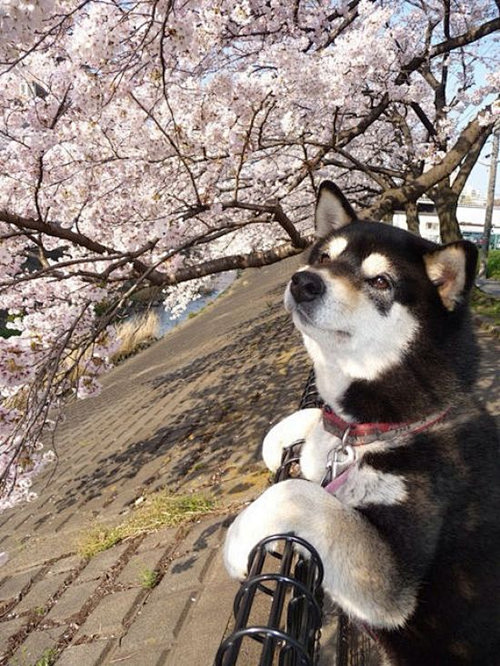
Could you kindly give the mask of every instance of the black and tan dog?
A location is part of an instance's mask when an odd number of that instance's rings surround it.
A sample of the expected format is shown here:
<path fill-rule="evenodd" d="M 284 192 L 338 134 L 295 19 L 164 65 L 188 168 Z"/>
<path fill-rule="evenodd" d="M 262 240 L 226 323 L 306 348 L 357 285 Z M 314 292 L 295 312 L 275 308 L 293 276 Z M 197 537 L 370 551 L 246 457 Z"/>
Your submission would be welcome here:
<path fill-rule="evenodd" d="M 288 480 L 271 487 L 234 520 L 225 545 L 225 562 L 232 576 L 245 577 L 249 551 L 264 535 L 292 532 L 306 539 L 318 550 L 325 567 L 325 589 L 344 610 L 376 633 L 388 664 L 411 666 L 500 666 L 500 449 L 494 422 L 475 401 L 471 392 L 476 370 L 476 352 L 466 300 L 474 279 L 477 256 L 475 246 L 465 241 L 440 246 L 385 224 L 360 222 L 336 185 L 326 181 L 321 186 L 316 209 L 317 242 L 310 253 L 309 264 L 294 274 L 286 290 L 285 303 L 313 361 L 319 393 L 328 407 L 296 412 L 273 428 L 264 441 L 264 458 L 271 470 L 279 466 L 282 448 L 304 438 L 300 468 L 305 478 Z"/>

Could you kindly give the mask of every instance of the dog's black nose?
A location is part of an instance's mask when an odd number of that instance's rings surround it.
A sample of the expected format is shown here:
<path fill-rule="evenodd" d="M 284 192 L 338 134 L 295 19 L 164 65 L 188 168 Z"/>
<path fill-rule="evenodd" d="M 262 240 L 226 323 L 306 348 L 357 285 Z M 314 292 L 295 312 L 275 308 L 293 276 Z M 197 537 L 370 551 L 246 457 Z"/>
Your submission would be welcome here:
<path fill-rule="evenodd" d="M 325 291 L 325 285 L 322 279 L 318 274 L 308 271 L 300 271 L 292 275 L 290 289 L 295 301 L 299 303 L 311 301 L 321 296 Z"/>

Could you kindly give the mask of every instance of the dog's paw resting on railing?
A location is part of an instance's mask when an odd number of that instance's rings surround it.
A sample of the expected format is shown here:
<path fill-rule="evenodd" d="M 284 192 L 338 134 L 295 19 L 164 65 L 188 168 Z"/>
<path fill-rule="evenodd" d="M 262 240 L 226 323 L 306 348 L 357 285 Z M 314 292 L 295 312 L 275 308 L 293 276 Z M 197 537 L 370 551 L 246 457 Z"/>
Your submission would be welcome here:
<path fill-rule="evenodd" d="M 262 447 L 262 454 L 265 464 L 272 472 L 276 473 L 283 461 L 284 451 L 295 444 L 300 442 L 300 471 L 302 477 L 320 484 L 324 477 L 328 454 L 340 440 L 325 432 L 323 427 L 322 410 L 318 408 L 308 408 L 296 411 L 279 422 L 270 430 L 264 439 Z"/>
<path fill-rule="evenodd" d="M 324 589 L 345 609 L 360 620 L 374 627 L 396 627 L 402 625 L 414 609 L 416 597 L 416 587 L 407 576 L 403 576 L 391 552 L 374 527 L 357 512 L 343 505 L 319 485 L 300 479 L 290 479 L 270 487 L 238 516 L 229 529 L 224 548 L 224 560 L 231 577 L 242 579 L 248 574 L 248 558 L 251 550 L 261 539 L 272 534 L 293 533 L 307 541 L 317 550 L 325 568 Z"/>

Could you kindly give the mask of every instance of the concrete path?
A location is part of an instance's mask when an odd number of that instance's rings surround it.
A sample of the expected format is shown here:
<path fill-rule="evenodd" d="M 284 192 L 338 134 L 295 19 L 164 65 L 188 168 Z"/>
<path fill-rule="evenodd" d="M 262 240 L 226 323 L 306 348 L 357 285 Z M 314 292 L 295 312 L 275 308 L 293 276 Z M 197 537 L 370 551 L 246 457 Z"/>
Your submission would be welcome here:
<path fill-rule="evenodd" d="M 295 258 L 273 266 L 247 271 L 223 297 L 148 349 L 109 373 L 100 396 L 70 405 L 53 442 L 60 461 L 37 480 L 38 501 L 0 515 L 0 551 L 6 551 L 9 560 L 0 567 L 0 663 L 19 666 L 98 666 L 105 664 L 188 666 L 210 666 L 223 635 L 232 627 L 232 604 L 238 585 L 228 579 L 219 556 L 229 516 L 262 491 L 269 479 L 260 460 L 260 443 L 269 426 L 296 408 L 309 368 L 305 352 L 282 307 L 283 286 L 300 261 Z M 176 493 L 202 493 L 219 501 L 218 511 L 194 523 L 131 538 L 86 561 L 78 553 L 78 540 L 97 524 L 116 525 L 130 516 L 148 493 L 165 488 Z M 500 415 L 500 382 L 497 371 L 499 342 L 480 333 L 484 356 L 480 385 L 481 394 L 493 412 Z M 144 573 L 155 571 L 157 586 L 146 585 Z M 324 632 L 324 641 L 333 641 L 331 629 Z M 327 644 L 324 651 L 331 656 L 333 648 Z"/>
<path fill-rule="evenodd" d="M 500 280 L 486 279 L 478 279 L 476 283 L 477 285 L 483 292 L 496 298 L 500 298 Z"/>

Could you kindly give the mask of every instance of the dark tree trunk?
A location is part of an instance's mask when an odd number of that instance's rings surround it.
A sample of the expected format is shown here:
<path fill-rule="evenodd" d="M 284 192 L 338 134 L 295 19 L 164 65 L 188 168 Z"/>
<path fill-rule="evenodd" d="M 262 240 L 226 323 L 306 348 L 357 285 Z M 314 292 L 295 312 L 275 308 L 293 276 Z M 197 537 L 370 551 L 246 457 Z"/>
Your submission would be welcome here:
<path fill-rule="evenodd" d="M 446 182 L 440 182 L 429 194 L 430 198 L 434 201 L 436 208 L 439 221 L 441 240 L 442 243 L 448 243 L 462 239 L 462 236 L 457 217 L 458 196 Z"/>
<path fill-rule="evenodd" d="M 415 202 L 407 202 L 405 205 L 405 210 L 408 230 L 416 235 L 420 235 L 420 224 L 417 203 Z"/>

